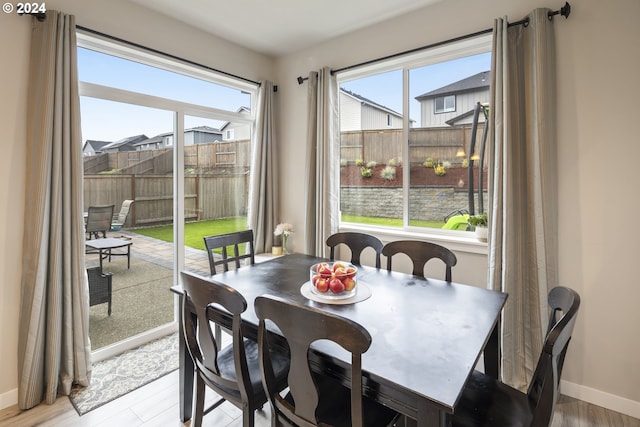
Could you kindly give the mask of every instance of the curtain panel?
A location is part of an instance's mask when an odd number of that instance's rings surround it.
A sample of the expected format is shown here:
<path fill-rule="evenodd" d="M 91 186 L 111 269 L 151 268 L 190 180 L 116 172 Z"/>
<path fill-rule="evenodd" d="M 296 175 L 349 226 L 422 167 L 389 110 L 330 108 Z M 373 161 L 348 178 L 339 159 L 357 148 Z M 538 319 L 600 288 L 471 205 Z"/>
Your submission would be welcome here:
<path fill-rule="evenodd" d="M 253 132 L 254 138 L 251 165 L 251 179 L 249 191 L 248 222 L 250 228 L 254 230 L 255 249 L 256 253 L 270 252 L 274 237 L 273 233 L 279 218 L 278 147 L 276 133 L 276 122 L 275 97 L 273 82 L 263 81 L 258 92 L 257 115 Z"/>
<path fill-rule="evenodd" d="M 339 222 L 339 176 L 340 142 L 337 81 L 328 66 L 317 72 L 310 72 L 308 80 L 308 129 L 307 140 L 306 175 L 305 230 L 305 253 L 318 256 L 327 256 L 326 238 L 337 231 Z"/>
<path fill-rule="evenodd" d="M 33 18 L 28 101 L 28 114 L 26 178 L 26 201 L 24 222 L 23 255 L 19 331 L 18 402 L 20 409 L 28 409 L 44 401 L 49 404 L 55 403 L 58 393 L 68 395 L 73 384 L 88 386 L 91 372 L 89 330 L 89 297 L 84 255 L 84 236 L 82 190 L 83 169 L 81 152 L 82 144 L 76 58 L 75 18 L 49 9 L 45 21 L 39 22 Z"/>
<path fill-rule="evenodd" d="M 508 26 L 507 18 L 497 19 L 494 24 L 490 118 L 493 145 L 489 149 L 489 168 L 491 175 L 489 193 L 490 206 L 489 263 L 488 284 L 493 289 L 507 292 L 509 296 L 502 318 L 502 381 L 522 390 L 526 390 L 540 353 L 547 322 L 547 291 L 557 284 L 557 200 L 555 76 L 554 36 L 547 9 L 536 9 L 529 16 L 529 25 Z"/>

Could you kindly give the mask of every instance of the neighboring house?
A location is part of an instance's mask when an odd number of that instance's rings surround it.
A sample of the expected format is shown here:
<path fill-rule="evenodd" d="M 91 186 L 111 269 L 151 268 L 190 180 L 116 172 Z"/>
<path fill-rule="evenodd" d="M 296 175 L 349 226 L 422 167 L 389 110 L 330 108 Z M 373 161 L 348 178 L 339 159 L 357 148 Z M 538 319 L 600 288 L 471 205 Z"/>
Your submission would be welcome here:
<path fill-rule="evenodd" d="M 420 102 L 421 118 L 421 127 L 441 127 L 473 123 L 473 111 L 477 102 L 487 103 L 489 99 L 490 71 L 485 71 L 418 96 L 414 99 Z M 484 117 L 480 115 L 480 122 L 484 122 Z"/>
<path fill-rule="evenodd" d="M 136 151 L 136 144 L 149 138 L 143 134 L 120 139 L 119 141 L 113 142 L 102 147 L 103 152 L 110 153 L 125 151 Z"/>
<path fill-rule="evenodd" d="M 207 126 L 198 126 L 190 129 L 186 129 L 184 135 L 184 146 L 208 143 L 221 141 L 223 138 L 223 134 L 222 130 L 217 129 Z"/>
<path fill-rule="evenodd" d="M 226 122 L 222 127 L 221 125 L 222 139 L 224 141 L 249 140 L 251 136 L 251 130 L 249 125 L 242 123 L 238 123 Z M 244 114 L 250 114 L 250 110 L 246 107 L 241 107 L 236 111 Z"/>
<path fill-rule="evenodd" d="M 172 145 L 173 141 L 173 132 L 167 132 L 139 142 L 134 145 L 136 151 L 153 150 L 158 149 L 165 148 Z"/>
<path fill-rule="evenodd" d="M 82 151 L 83 156 L 91 156 L 104 153 L 103 147 L 112 143 L 109 141 L 88 140 L 84 143 Z"/>
<path fill-rule="evenodd" d="M 399 113 L 359 95 L 344 89 L 340 87 L 340 131 L 350 131 L 380 129 L 401 129 L 403 125 L 403 116 Z"/>
<path fill-rule="evenodd" d="M 208 126 L 200 126 L 184 130 L 184 145 L 187 146 L 214 142 L 222 140 L 222 131 Z M 135 150 L 139 151 L 169 148 L 173 146 L 174 142 L 174 137 L 173 132 L 167 132 L 139 142 L 135 144 Z"/>

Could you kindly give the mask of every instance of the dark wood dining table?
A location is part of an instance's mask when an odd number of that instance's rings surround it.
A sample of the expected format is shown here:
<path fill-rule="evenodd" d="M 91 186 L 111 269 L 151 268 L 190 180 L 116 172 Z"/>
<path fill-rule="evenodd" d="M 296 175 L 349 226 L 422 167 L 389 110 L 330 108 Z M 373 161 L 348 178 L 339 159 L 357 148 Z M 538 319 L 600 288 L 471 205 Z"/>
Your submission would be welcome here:
<path fill-rule="evenodd" d="M 265 294 L 274 295 L 319 308 L 356 321 L 366 328 L 372 336 L 372 345 L 362 358 L 364 394 L 416 420 L 419 426 L 434 426 L 445 425 L 448 414 L 454 413 L 465 384 L 483 353 L 485 372 L 497 378 L 499 367 L 499 345 L 498 334 L 500 314 L 507 298 L 506 294 L 476 287 L 368 267 L 359 267 L 358 280 L 370 289 L 372 295 L 364 301 L 351 304 L 337 305 L 312 301 L 301 294 L 301 287 L 309 278 L 309 266 L 327 260 L 302 254 L 291 254 L 260 263 L 212 276 L 214 280 L 224 283 L 238 290 L 247 299 L 248 307 L 242 318 L 249 336 L 254 335 L 258 322 L 253 305 L 256 297 Z M 349 354 L 337 348 L 319 343 L 314 349 L 315 365 L 348 384 L 348 372 Z M 181 419 L 186 422 L 191 416 L 193 381 L 193 366 L 180 333 L 180 405 Z M 181 288 L 177 286 L 171 289 L 181 295 Z"/>

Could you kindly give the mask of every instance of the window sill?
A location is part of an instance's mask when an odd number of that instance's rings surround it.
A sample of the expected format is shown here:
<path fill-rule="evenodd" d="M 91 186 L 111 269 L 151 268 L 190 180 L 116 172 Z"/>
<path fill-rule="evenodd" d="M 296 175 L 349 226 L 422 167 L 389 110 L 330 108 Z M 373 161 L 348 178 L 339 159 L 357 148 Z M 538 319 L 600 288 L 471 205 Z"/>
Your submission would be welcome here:
<path fill-rule="evenodd" d="M 442 232 L 435 230 L 433 232 L 408 230 L 381 227 L 361 226 L 357 224 L 341 224 L 339 231 L 345 232 L 349 231 L 366 233 L 374 235 L 379 238 L 385 243 L 396 240 L 404 239 L 413 240 L 424 240 L 442 245 L 455 252 L 461 252 L 488 255 L 488 246 L 487 242 L 479 241 L 471 232 L 452 232 L 448 231 Z"/>

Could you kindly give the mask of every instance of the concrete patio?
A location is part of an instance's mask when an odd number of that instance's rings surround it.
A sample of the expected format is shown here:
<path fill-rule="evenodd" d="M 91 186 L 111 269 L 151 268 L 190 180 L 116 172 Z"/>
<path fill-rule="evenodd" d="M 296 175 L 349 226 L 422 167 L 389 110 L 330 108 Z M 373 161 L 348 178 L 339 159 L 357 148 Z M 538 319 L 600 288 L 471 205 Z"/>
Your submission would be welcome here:
<path fill-rule="evenodd" d="M 173 321 L 174 311 L 174 295 L 169 288 L 173 286 L 174 254 L 173 243 L 167 242 L 136 234 L 134 230 L 108 231 L 107 237 L 127 239 L 131 241 L 131 267 L 127 268 L 127 257 L 114 257 L 111 261 L 103 259 L 103 272 L 112 272 L 112 316 L 107 315 L 107 303 L 90 307 L 90 321 L 89 330 L 93 351 L 116 342 Z M 185 269 L 209 277 L 210 271 L 206 251 L 185 247 Z M 98 254 L 86 254 L 86 267 L 98 266 Z M 256 263 L 270 258 L 271 254 L 256 255 Z"/>

